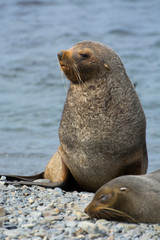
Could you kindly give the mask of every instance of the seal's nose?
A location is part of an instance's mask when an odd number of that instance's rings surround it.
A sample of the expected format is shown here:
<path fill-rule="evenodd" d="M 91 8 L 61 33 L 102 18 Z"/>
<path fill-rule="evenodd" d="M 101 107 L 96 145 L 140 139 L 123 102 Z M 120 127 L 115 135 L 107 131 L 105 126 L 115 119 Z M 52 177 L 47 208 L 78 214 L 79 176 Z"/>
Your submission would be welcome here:
<path fill-rule="evenodd" d="M 61 51 L 57 54 L 58 56 L 59 62 L 61 60 L 63 55 L 63 51 Z"/>

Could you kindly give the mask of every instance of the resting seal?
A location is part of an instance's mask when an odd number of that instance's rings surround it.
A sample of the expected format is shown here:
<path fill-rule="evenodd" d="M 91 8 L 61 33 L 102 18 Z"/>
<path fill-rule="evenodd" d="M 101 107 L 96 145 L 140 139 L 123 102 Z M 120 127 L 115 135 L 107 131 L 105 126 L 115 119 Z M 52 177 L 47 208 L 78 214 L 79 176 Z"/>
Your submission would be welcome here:
<path fill-rule="evenodd" d="M 160 223 L 160 169 L 154 172 L 147 175 L 136 176 L 132 175 L 126 176 L 122 176 L 112 180 L 106 184 L 101 187 L 95 194 L 94 198 L 84 211 L 92 218 L 103 218 L 108 220 L 112 220 L 130 222 L 156 223 Z"/>
<path fill-rule="evenodd" d="M 68 50 L 63 50 L 58 53 L 58 57 L 61 68 L 66 76 L 70 81 L 70 85 L 66 99 L 59 129 L 60 146 L 49 162 L 41 177 L 52 180 L 53 188 L 56 184 L 60 187 L 62 182 L 63 188 L 71 186 L 74 181 L 77 184 L 80 190 L 95 191 L 105 183 L 118 176 L 132 174 L 142 174 L 146 173 L 148 161 L 145 138 L 146 125 L 145 116 L 141 104 L 133 86 L 118 55 L 109 47 L 97 42 L 89 41 L 84 41 L 78 43 Z"/>

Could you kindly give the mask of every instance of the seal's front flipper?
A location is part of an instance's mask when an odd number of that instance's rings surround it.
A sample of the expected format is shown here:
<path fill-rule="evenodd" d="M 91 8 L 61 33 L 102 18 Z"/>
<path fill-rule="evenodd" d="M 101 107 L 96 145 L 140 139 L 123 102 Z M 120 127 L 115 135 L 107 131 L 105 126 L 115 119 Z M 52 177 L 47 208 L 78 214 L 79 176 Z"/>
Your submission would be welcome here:
<path fill-rule="evenodd" d="M 47 188 L 53 188 L 58 187 L 64 189 L 65 189 L 66 183 L 64 182 L 55 183 L 51 182 L 48 180 L 48 182 L 44 182 L 40 179 L 35 182 L 36 181 L 5 181 L 5 185 L 11 185 L 18 186 L 22 185 L 33 186 L 37 185 L 35 186 L 41 186 Z"/>
<path fill-rule="evenodd" d="M 64 190 L 69 190 L 67 191 L 75 190 L 79 190 L 79 188 L 76 182 L 68 168 L 65 164 L 63 160 L 65 158 L 64 153 L 64 152 L 61 146 L 60 145 L 57 151 L 52 157 L 47 165 L 45 170 L 44 173 L 44 177 L 45 179 L 49 179 L 53 185 L 56 184 L 60 187 Z M 60 186 L 59 185 L 60 183 Z"/>
<path fill-rule="evenodd" d="M 5 181 L 4 179 L 5 185 L 12 185 L 17 186 L 24 185 L 31 186 L 35 185 L 44 187 L 49 188 L 53 188 L 58 187 L 63 189 L 64 190 L 70 190 L 68 191 L 74 190 L 78 190 L 78 187 L 76 183 L 68 169 L 66 169 L 65 175 L 63 172 L 63 178 L 60 179 L 62 180 L 52 182 L 48 179 L 45 179 L 44 176 L 44 172 L 40 173 L 36 175 L 28 176 L 21 176 L 17 175 L 1 174 L 0 177 L 5 175 L 6 179 Z M 56 179 L 58 177 L 57 175 Z"/>
<path fill-rule="evenodd" d="M 22 185 L 33 186 L 41 186 L 47 188 L 53 188 L 58 187 L 63 189 L 64 190 L 69 190 L 67 191 L 75 190 L 79 190 L 77 185 L 75 181 L 70 173 L 67 174 L 66 178 L 58 182 L 52 182 L 48 179 L 44 179 L 44 172 L 41 173 L 36 175 L 30 176 L 9 175 L 4 175 L 6 174 L 0 175 L 0 177 L 3 176 L 4 176 L 8 179 L 4 181 L 5 185 L 11 185 L 18 186 Z"/>
<path fill-rule="evenodd" d="M 12 175 L 6 174 L 0 174 L 0 178 L 1 176 L 5 176 L 6 177 L 8 181 L 13 181 L 17 180 L 18 181 L 22 180 L 27 181 L 33 181 L 39 179 L 43 179 L 44 177 L 44 172 L 42 172 L 40 173 L 35 175 L 29 176 Z"/>

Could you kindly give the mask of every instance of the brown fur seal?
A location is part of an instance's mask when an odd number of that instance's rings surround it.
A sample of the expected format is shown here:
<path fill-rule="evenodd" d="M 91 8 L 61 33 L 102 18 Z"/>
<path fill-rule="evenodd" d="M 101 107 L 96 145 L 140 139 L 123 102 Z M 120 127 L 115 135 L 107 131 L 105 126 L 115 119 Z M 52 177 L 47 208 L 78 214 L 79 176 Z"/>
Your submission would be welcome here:
<path fill-rule="evenodd" d="M 130 222 L 156 223 L 160 223 L 160 169 L 154 172 L 147 175 L 136 176 L 132 175 L 126 176 L 122 176 L 112 180 L 103 186 L 96 192 L 94 197 L 90 204 L 86 207 L 85 212 L 92 218 L 103 218 L 108 220 L 112 220 Z"/>
<path fill-rule="evenodd" d="M 140 101 L 120 59 L 116 53 L 109 47 L 97 42 L 89 41 L 84 41 L 78 43 L 68 50 L 59 52 L 58 57 L 61 68 L 70 81 L 70 85 L 66 99 L 59 129 L 60 146 L 49 162 L 42 177 L 52 180 L 53 187 L 62 183 L 64 187 L 71 186 L 74 181 L 81 190 L 95 191 L 105 183 L 118 176 L 132 174 L 142 174 L 146 173 L 148 163 L 145 136 L 145 131 L 146 127 L 145 116 Z"/>

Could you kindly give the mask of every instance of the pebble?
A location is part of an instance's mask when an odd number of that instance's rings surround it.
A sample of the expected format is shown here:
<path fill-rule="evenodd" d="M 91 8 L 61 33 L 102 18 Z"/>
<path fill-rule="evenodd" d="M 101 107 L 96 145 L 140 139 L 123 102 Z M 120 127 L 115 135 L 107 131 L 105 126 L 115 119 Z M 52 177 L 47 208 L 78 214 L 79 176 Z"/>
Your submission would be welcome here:
<path fill-rule="evenodd" d="M 5 181 L 6 180 L 6 176 L 1 176 L 0 181 Z"/>
<path fill-rule="evenodd" d="M 5 216 L 5 212 L 4 207 L 0 206 L 0 217 L 1 217 Z"/>
<path fill-rule="evenodd" d="M 142 240 L 151 239 L 156 240 L 160 239 L 160 224 L 133 224 L 110 221 L 102 219 L 97 220 L 95 219 L 90 219 L 87 214 L 84 213 L 84 209 L 92 199 L 94 193 L 80 192 L 66 192 L 59 188 L 52 189 L 36 186 L 29 187 L 27 186 L 20 186 L 16 187 L 11 185 L 7 186 L 1 184 L 5 179 L 1 177 L 0 184 L 0 240 L 10 240 L 14 239 L 23 240 L 65 240 L 69 239 L 78 240 L 101 239 L 110 240 Z"/>

